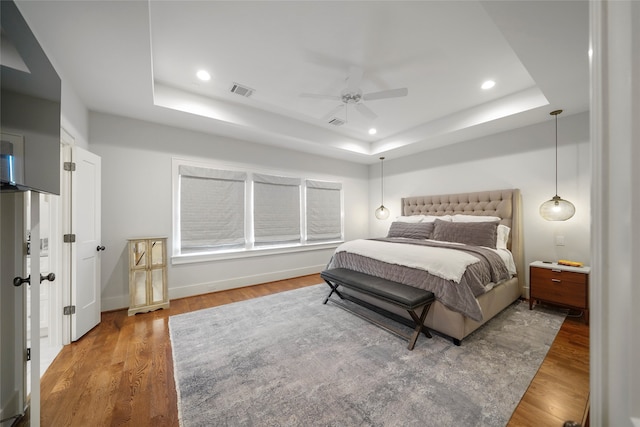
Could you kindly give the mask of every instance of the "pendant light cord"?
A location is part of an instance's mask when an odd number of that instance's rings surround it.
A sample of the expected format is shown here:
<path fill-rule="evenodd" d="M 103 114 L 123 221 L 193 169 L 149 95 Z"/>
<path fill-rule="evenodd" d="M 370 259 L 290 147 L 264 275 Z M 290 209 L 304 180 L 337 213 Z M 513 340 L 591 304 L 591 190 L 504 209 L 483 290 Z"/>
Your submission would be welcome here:
<path fill-rule="evenodd" d="M 385 205 L 384 204 L 384 168 L 383 164 L 385 157 L 380 157 L 381 163 L 381 206 Z"/>
<path fill-rule="evenodd" d="M 556 197 L 558 193 L 557 187 L 558 189 L 558 126 L 557 119 L 558 121 L 558 116 L 559 115 L 555 114 L 555 155 L 556 153 L 555 160 L 555 184 L 556 189 L 555 193 Z"/>
<path fill-rule="evenodd" d="M 555 116 L 555 191 L 555 195 L 557 198 L 558 188 L 558 115 L 564 111 L 562 110 L 554 110 L 549 114 Z"/>

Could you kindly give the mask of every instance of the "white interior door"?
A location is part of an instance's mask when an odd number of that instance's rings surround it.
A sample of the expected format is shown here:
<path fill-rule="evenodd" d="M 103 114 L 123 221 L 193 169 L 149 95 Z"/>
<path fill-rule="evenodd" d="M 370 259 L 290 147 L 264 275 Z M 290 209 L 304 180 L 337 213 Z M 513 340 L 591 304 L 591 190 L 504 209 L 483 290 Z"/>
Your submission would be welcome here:
<path fill-rule="evenodd" d="M 26 251 L 24 249 L 24 195 L 28 193 L 17 192 L 15 193 L 0 193 L 0 332 L 0 420 L 9 419 L 2 426 L 9 425 L 22 414 L 26 403 L 26 383 L 27 379 L 25 357 L 26 329 L 25 298 L 27 285 L 14 286 L 14 278 L 19 277 L 25 278 L 28 273 L 24 268 Z"/>
<path fill-rule="evenodd" d="M 40 327 L 40 279 L 41 274 L 40 263 L 40 194 L 32 191 L 28 193 L 30 198 L 30 230 L 31 244 L 29 270 L 31 280 L 28 288 L 30 296 L 30 328 L 31 334 L 27 348 L 30 348 L 30 360 L 28 368 L 30 373 L 29 386 L 27 389 L 29 393 L 30 421 L 30 426 L 36 427 L 40 427 L 40 339 L 39 335 Z"/>
<path fill-rule="evenodd" d="M 71 305 L 75 307 L 75 313 L 71 317 L 71 341 L 77 340 L 100 322 L 100 253 L 102 249 L 101 242 L 101 161 L 100 157 L 79 147 L 72 147 L 71 150 L 75 171 L 71 172 L 71 226 L 72 232 L 75 236 L 75 243 L 71 243 L 72 247 L 71 262 Z"/>
<path fill-rule="evenodd" d="M 40 194 L 40 270 L 45 279 L 40 286 L 40 363 L 42 376 L 58 354 L 62 348 L 62 301 L 63 289 L 61 277 L 60 258 L 60 246 L 59 213 L 58 209 L 60 196 L 48 194 Z M 48 275 L 53 272 L 53 276 Z"/>

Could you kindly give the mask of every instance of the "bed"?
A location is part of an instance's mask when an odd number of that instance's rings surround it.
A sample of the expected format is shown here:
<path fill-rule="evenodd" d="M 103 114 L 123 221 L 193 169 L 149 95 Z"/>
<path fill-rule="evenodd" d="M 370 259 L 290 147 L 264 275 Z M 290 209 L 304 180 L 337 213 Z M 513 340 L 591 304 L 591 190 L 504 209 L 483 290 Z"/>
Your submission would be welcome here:
<path fill-rule="evenodd" d="M 524 297 L 524 273 L 520 191 L 516 189 L 401 198 L 402 215 L 392 222 L 387 238 L 362 239 L 345 243 L 336 249 L 327 268 L 345 268 L 432 291 L 437 296 L 425 321 L 425 327 L 451 338 L 459 346 L 462 340 L 520 297 Z M 346 295 L 366 304 L 370 304 L 406 318 L 406 313 L 392 306 L 388 306 L 354 290 L 345 290 Z M 497 239 L 496 245 L 490 250 L 483 247 L 488 239 Z M 503 260 L 508 273 L 503 272 L 495 256 Z M 421 260 L 432 257 L 431 265 L 423 268 Z M 482 263 L 488 264 L 489 272 L 480 273 Z M 456 260 L 456 266 L 448 266 L 450 260 Z M 475 257 L 475 261 L 469 261 L 469 257 Z"/>

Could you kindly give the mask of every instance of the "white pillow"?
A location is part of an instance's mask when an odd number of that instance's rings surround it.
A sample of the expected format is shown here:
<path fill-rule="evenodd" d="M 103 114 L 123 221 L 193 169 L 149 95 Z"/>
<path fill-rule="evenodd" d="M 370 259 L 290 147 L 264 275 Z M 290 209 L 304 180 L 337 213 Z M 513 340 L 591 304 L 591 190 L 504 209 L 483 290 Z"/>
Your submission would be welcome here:
<path fill-rule="evenodd" d="M 425 217 L 424 215 L 412 215 L 410 216 L 398 216 L 396 219 L 397 222 L 413 223 L 417 223 L 422 222 Z"/>
<path fill-rule="evenodd" d="M 507 245 L 510 231 L 510 228 L 504 225 L 500 224 L 499 224 L 497 228 L 497 236 L 496 249 L 507 249 Z"/>
<path fill-rule="evenodd" d="M 424 216 L 423 222 L 435 222 L 436 219 L 440 219 L 439 220 L 451 222 L 453 220 L 452 219 L 451 215 L 444 215 L 440 216 L 426 215 L 428 216 Z"/>
<path fill-rule="evenodd" d="M 500 217 L 492 216 L 470 215 L 460 214 L 456 214 L 452 217 L 453 222 L 491 222 L 500 221 L 501 219 Z"/>
<path fill-rule="evenodd" d="M 433 222 L 437 219 L 452 222 L 452 216 L 450 215 L 437 216 L 431 215 L 412 215 L 410 216 L 398 216 L 396 219 L 397 222 L 415 223 L 422 222 Z"/>

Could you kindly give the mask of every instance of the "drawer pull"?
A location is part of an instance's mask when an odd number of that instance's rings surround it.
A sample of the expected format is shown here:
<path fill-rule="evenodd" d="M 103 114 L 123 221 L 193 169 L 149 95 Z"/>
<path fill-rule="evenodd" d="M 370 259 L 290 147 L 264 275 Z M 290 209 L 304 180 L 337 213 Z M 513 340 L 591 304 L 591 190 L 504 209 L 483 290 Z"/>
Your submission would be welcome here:
<path fill-rule="evenodd" d="M 559 283 L 562 281 L 559 279 L 552 278 L 551 281 L 554 282 Z"/>
<path fill-rule="evenodd" d="M 557 273 L 562 273 L 562 270 L 554 269 L 553 269 L 550 271 Z"/>

